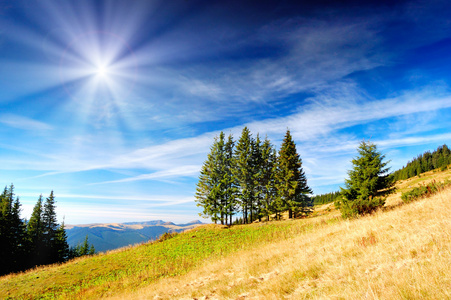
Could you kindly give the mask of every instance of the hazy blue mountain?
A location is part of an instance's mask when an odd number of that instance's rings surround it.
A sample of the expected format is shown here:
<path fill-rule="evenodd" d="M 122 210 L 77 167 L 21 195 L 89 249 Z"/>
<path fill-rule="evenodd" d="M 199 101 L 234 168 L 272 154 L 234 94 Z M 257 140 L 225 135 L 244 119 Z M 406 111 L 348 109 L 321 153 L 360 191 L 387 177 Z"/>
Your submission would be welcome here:
<path fill-rule="evenodd" d="M 89 243 L 94 245 L 97 252 L 102 252 L 119 248 L 126 246 L 145 242 L 156 239 L 165 232 L 180 232 L 197 226 L 204 223 L 197 220 L 184 224 L 175 224 L 171 222 L 167 222 L 160 220 L 151 220 L 153 221 L 119 223 L 97 224 L 75 225 L 66 225 L 66 230 L 68 238 L 68 243 L 72 247 L 82 243 L 87 235 Z"/>

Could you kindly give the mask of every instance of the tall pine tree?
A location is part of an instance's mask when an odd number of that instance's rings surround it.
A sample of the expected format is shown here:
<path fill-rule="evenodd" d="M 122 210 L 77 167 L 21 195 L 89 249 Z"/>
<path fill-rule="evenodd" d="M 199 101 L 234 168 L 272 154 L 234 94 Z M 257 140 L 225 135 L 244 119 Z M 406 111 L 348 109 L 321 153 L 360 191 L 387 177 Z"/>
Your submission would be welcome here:
<path fill-rule="evenodd" d="M 256 137 L 252 142 L 252 160 L 253 186 L 254 191 L 253 202 L 251 205 L 251 222 L 258 218 L 260 222 L 263 214 L 264 205 L 263 204 L 263 188 L 264 188 L 262 180 L 263 171 L 262 169 L 263 165 L 262 154 L 262 142 L 258 133 Z"/>
<path fill-rule="evenodd" d="M 60 261 L 63 257 L 67 257 L 67 253 L 69 249 L 67 243 L 67 238 L 65 234 L 64 227 L 62 224 L 62 231 L 57 222 L 55 199 L 53 191 L 51 192 L 45 203 L 42 216 L 43 228 L 43 238 L 44 250 L 42 254 L 44 264 L 48 264 L 53 263 Z"/>
<path fill-rule="evenodd" d="M 30 262 L 30 266 L 34 266 L 39 265 L 43 263 L 43 254 L 45 251 L 44 238 L 44 224 L 42 219 L 43 215 L 43 198 L 41 194 L 38 200 L 35 206 L 34 206 L 32 214 L 29 221 L 27 225 L 27 233 L 30 245 L 29 249 L 30 251 L 30 256 L 29 260 Z"/>
<path fill-rule="evenodd" d="M 253 154 L 254 141 L 248 128 L 244 127 L 240 138 L 237 143 L 234 155 L 234 162 L 233 173 L 236 183 L 238 191 L 237 192 L 242 213 L 243 213 L 243 222 L 246 224 L 252 222 L 252 215 L 255 197 L 255 164 L 254 166 L 255 157 Z"/>
<path fill-rule="evenodd" d="M 302 167 L 302 161 L 296 150 L 296 148 L 289 130 L 288 129 L 280 149 L 277 161 L 276 180 L 277 195 L 276 202 L 276 211 L 279 215 L 284 210 L 289 210 L 289 218 L 296 217 L 297 213 L 306 214 L 311 213 L 313 205 L 311 200 L 308 195 L 312 193 L 312 191 L 308 186 L 306 177 Z"/>
<path fill-rule="evenodd" d="M 233 145 L 233 140 L 231 135 L 226 143 L 225 136 L 221 131 L 219 138 L 215 138 L 215 141 L 207 158 L 202 167 L 197 185 L 195 197 L 196 197 L 197 206 L 201 206 L 203 209 L 202 216 L 209 217 L 215 222 L 219 221 L 223 224 L 228 222 L 228 216 L 232 216 L 235 203 L 235 195 L 233 183 L 233 178 L 231 173 Z"/>
<path fill-rule="evenodd" d="M 0 274 L 6 274 L 15 271 L 19 271 L 26 267 L 25 261 L 26 249 L 26 245 L 25 226 L 23 221 L 20 217 L 20 206 L 19 198 L 15 197 L 13 184 L 12 183 L 8 189 L 6 186 L 0 197 Z"/>
<path fill-rule="evenodd" d="M 53 244 L 54 250 L 55 260 L 58 262 L 63 262 L 69 259 L 69 246 L 67 242 L 67 233 L 66 235 L 64 220 L 63 222 L 56 230 L 55 235 L 54 246 Z"/>
<path fill-rule="evenodd" d="M 217 223 L 219 218 L 220 210 L 218 200 L 216 197 L 217 186 L 219 185 L 218 164 L 218 150 L 220 142 L 216 136 L 214 143 L 211 147 L 211 150 L 207 157 L 207 159 L 204 163 L 200 172 L 199 180 L 197 184 L 196 192 L 195 196 L 197 204 L 197 206 L 203 207 L 203 211 L 200 215 L 204 217 L 210 217 L 213 222 Z"/>
<path fill-rule="evenodd" d="M 266 137 L 263 143 L 261 144 L 260 149 L 259 172 L 258 173 L 259 194 L 261 206 L 261 215 L 267 218 L 269 222 L 269 217 L 274 211 L 273 205 L 273 201 L 276 195 L 275 180 L 275 172 L 277 155 L 274 147 L 271 143 L 267 137 Z"/>
<path fill-rule="evenodd" d="M 235 181 L 232 173 L 233 167 L 233 161 L 234 141 L 232 135 L 229 135 L 224 147 L 224 163 L 222 172 L 221 184 L 223 188 L 223 192 L 222 196 L 224 200 L 223 214 L 225 215 L 225 223 L 232 224 L 232 217 L 235 213 L 236 205 L 236 190 Z M 230 217 L 228 222 L 227 217 Z"/>

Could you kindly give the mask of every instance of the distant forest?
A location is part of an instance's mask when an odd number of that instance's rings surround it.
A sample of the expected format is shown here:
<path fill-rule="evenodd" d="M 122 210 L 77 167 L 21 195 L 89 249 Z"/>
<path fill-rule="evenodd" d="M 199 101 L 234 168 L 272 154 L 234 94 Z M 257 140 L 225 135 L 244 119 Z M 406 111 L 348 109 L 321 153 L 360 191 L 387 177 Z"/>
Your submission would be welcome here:
<path fill-rule="evenodd" d="M 338 191 L 334 192 L 324 194 L 316 195 L 312 197 L 313 203 L 315 205 L 320 205 L 328 203 L 334 202 L 336 198 L 340 196 L 340 192 Z"/>
<path fill-rule="evenodd" d="M 427 151 L 413 159 L 412 161 L 408 162 L 406 166 L 394 172 L 393 175 L 395 180 L 404 180 L 413 177 L 422 173 L 436 169 L 441 169 L 443 172 L 451 163 L 451 151 L 445 143 L 443 146 L 439 146 L 434 152 Z"/>

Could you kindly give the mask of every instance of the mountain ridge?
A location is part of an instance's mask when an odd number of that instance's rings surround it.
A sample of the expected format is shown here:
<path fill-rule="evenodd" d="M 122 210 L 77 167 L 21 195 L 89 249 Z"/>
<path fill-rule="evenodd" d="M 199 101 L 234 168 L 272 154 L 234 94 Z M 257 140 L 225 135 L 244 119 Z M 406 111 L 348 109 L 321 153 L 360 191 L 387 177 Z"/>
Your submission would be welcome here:
<path fill-rule="evenodd" d="M 160 220 L 152 220 L 148 221 L 119 223 L 97 223 L 73 225 L 66 225 L 66 231 L 68 244 L 72 247 L 82 243 L 88 235 L 88 243 L 93 245 L 97 252 L 103 252 L 131 245 L 143 243 L 157 238 L 161 235 L 167 232 L 181 232 L 203 224 L 200 220 L 195 220 L 187 223 L 177 224 Z"/>

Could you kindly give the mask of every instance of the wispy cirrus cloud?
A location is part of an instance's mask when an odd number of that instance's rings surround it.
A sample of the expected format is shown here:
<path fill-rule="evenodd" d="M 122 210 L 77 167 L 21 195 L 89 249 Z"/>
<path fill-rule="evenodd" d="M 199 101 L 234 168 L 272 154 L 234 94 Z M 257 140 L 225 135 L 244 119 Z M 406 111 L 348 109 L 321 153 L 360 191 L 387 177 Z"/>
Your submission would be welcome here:
<path fill-rule="evenodd" d="M 181 197 L 177 196 L 159 195 L 145 196 L 147 195 L 112 195 L 90 194 L 77 194 L 57 193 L 57 198 L 68 198 L 89 199 L 98 201 L 99 200 L 105 200 L 110 201 L 119 200 L 123 200 L 147 202 L 152 202 L 153 204 L 158 206 L 163 205 L 173 205 L 193 201 L 193 197 L 189 196 Z M 35 194 L 27 193 L 22 193 L 22 195 L 28 197 L 32 197 L 36 196 Z"/>
<path fill-rule="evenodd" d="M 287 117 L 254 122 L 223 130 L 227 133 L 232 133 L 237 140 L 243 126 L 247 125 L 254 134 L 267 135 L 277 144 L 281 141 L 286 130 L 290 129 L 293 136 L 298 144 L 299 150 L 304 160 L 305 169 L 314 177 L 314 182 L 320 182 L 319 178 L 327 178 L 331 180 L 330 173 L 338 174 L 332 181 L 324 179 L 323 184 L 328 182 L 339 183 L 346 175 L 345 165 L 347 165 L 364 133 L 350 131 L 342 132 L 343 129 L 349 129 L 356 126 L 366 126 L 370 123 L 380 122 L 384 120 L 390 120 L 385 126 L 392 129 L 391 124 L 401 122 L 405 116 L 415 116 L 422 113 L 438 111 L 451 108 L 451 96 L 445 93 L 431 96 L 430 89 L 426 87 L 423 91 L 407 92 L 397 97 L 378 100 L 365 101 L 353 98 L 356 94 L 355 90 L 349 95 L 341 91 L 336 95 L 327 94 L 328 105 L 324 105 L 324 95 L 319 96 L 321 101 L 312 97 L 309 105 L 303 107 L 299 112 Z M 147 169 L 153 172 L 132 176 L 126 176 L 121 179 L 99 183 L 122 183 L 149 180 L 161 180 L 166 178 L 197 177 L 200 167 L 206 156 L 213 139 L 220 132 L 210 132 L 193 138 L 173 140 L 162 144 L 139 149 L 113 156 L 97 168 L 120 169 Z M 429 143 L 449 139 L 450 134 L 439 134 L 424 136 L 418 136 L 413 132 L 404 133 L 393 130 L 373 137 L 369 135 L 367 139 L 371 138 L 384 149 L 389 149 L 409 145 Z M 447 124 L 436 124 L 436 129 Z M 393 139 L 393 135 L 399 138 Z"/>
<path fill-rule="evenodd" d="M 265 132 L 269 134 L 279 134 L 286 131 L 289 127 L 296 140 L 301 141 L 316 140 L 316 136 L 324 136 L 338 130 L 361 124 L 367 124 L 374 121 L 390 118 L 396 118 L 419 113 L 435 111 L 451 108 L 451 95 L 444 93 L 431 93 L 431 88 L 425 88 L 424 90 L 416 91 L 409 91 L 397 97 L 378 100 L 365 98 L 353 92 L 351 94 L 339 92 L 338 94 L 325 93 L 309 99 L 310 103 L 303 106 L 297 113 L 281 118 L 271 119 L 250 123 L 249 126 L 260 132 Z"/>
<path fill-rule="evenodd" d="M 127 182 L 147 180 L 158 180 L 170 178 L 178 178 L 188 176 L 188 177 L 197 176 L 201 168 L 201 165 L 184 165 L 182 166 L 176 167 L 155 172 L 147 174 L 143 174 L 136 176 L 118 180 L 110 181 L 95 183 L 93 184 L 123 183 Z"/>
<path fill-rule="evenodd" d="M 283 97 L 292 94 L 313 89 L 332 80 L 336 80 L 354 72 L 373 68 L 381 65 L 383 61 L 383 54 L 374 54 L 373 50 L 377 47 L 379 41 L 375 36 L 375 32 L 370 29 L 370 24 L 365 22 L 356 23 L 336 23 L 332 24 L 319 21 L 292 23 L 289 33 L 284 36 L 278 36 L 259 32 L 260 39 L 272 39 L 272 44 L 277 42 L 286 44 L 287 50 L 280 54 L 273 57 L 264 57 L 243 63 L 237 62 L 232 62 L 210 68 L 198 67 L 194 69 L 196 73 L 186 73 L 185 78 L 190 79 L 181 82 L 183 90 L 195 91 L 196 95 L 209 100 L 214 93 L 213 101 L 219 98 L 227 101 L 229 105 L 235 102 L 237 106 L 246 103 L 269 103 Z M 284 24 L 274 24 L 273 26 L 280 27 Z M 336 55 L 329 55 L 333 49 Z M 281 32 L 278 28 L 275 32 Z M 204 78 L 198 76 L 203 74 Z"/>
<path fill-rule="evenodd" d="M 54 128 L 53 127 L 41 121 L 39 121 L 26 117 L 18 115 L 12 114 L 1 114 L 0 117 L 0 123 L 13 128 L 31 131 L 44 131 L 51 130 Z"/>
<path fill-rule="evenodd" d="M 365 126 L 370 123 L 391 119 L 386 126 L 392 130 L 385 135 L 373 137 L 384 145 L 384 139 L 388 140 L 394 135 L 398 134 L 398 139 L 392 139 L 391 147 L 405 143 L 414 143 L 430 141 L 430 137 L 410 137 L 394 131 L 390 124 L 402 121 L 404 117 L 451 108 L 451 96 L 444 93 L 435 96 L 430 93 L 428 88 L 415 92 L 408 92 L 398 97 L 378 100 L 358 99 L 354 98 L 357 93 L 348 87 L 350 95 L 341 91 L 337 94 L 320 95 L 309 100 L 309 104 L 304 106 L 297 112 L 286 117 L 256 121 L 223 130 L 227 134 L 231 133 L 237 140 L 243 127 L 248 126 L 254 134 L 268 135 L 271 140 L 277 144 L 289 128 L 294 138 L 308 157 L 322 157 L 352 152 L 361 139 L 362 132 L 340 131 L 357 126 Z M 180 176 L 187 176 L 196 177 L 202 163 L 205 159 L 214 137 L 218 135 L 220 131 L 215 131 L 202 134 L 191 138 L 177 139 L 156 145 L 132 150 L 122 149 L 121 152 L 116 152 L 105 155 L 106 150 L 101 147 L 94 147 L 89 150 L 89 156 L 76 158 L 70 157 L 71 161 L 63 162 L 69 158 L 62 154 L 55 154 L 54 158 L 58 161 L 55 165 L 59 168 L 49 175 L 54 175 L 60 172 L 76 172 L 100 169 L 122 170 L 129 169 L 143 169 L 151 171 L 147 173 L 121 179 L 110 181 L 112 183 L 162 179 Z M 90 159 L 95 156 L 95 163 Z"/>

